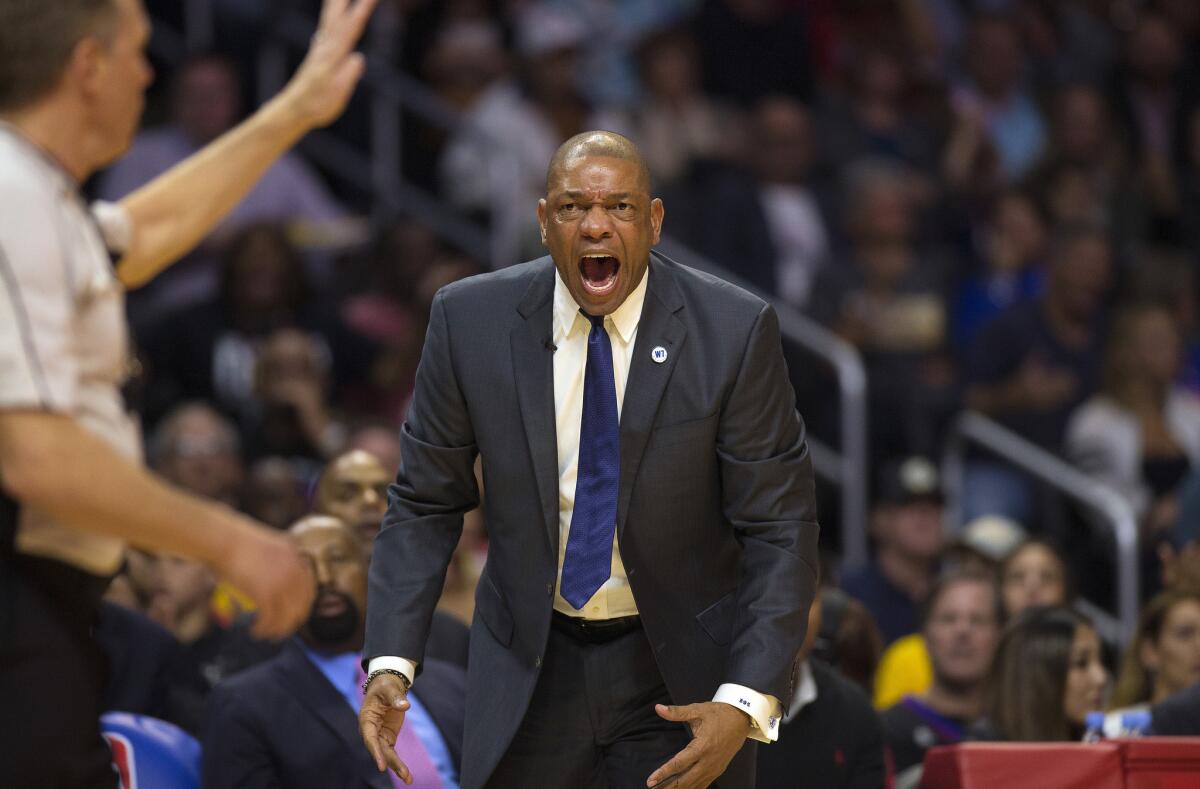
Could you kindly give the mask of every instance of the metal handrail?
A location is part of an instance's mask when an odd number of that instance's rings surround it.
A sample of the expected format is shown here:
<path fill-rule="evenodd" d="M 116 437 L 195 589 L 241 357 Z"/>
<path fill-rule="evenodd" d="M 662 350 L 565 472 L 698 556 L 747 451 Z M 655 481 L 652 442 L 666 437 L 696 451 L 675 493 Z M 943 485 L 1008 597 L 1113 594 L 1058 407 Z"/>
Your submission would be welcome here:
<path fill-rule="evenodd" d="M 781 334 L 826 361 L 834 370 L 838 383 L 841 442 L 840 453 L 810 436 L 808 440 L 815 470 L 841 487 L 841 519 L 843 562 L 850 567 L 864 565 L 868 559 L 867 518 L 868 482 L 867 433 L 867 377 L 860 354 L 852 345 L 790 305 L 780 302 L 773 304 L 779 319 Z M 769 296 L 750 283 L 670 237 L 664 236 L 657 248 L 680 263 L 715 275 L 769 300 Z"/>
<path fill-rule="evenodd" d="M 372 92 L 372 154 L 388 152 L 377 159 L 353 150 L 328 133 L 313 133 L 303 142 L 306 152 L 336 175 L 369 186 L 379 201 L 392 210 L 402 207 L 431 225 L 434 231 L 460 245 L 496 269 L 516 262 L 520 240 L 507 216 L 522 208 L 499 192 L 494 198 L 492 232 L 485 243 L 484 233 L 454 210 L 438 203 L 437 198 L 399 178 L 398 140 L 399 124 L 390 120 L 383 125 L 391 132 L 376 129 L 375 119 L 396 116 L 401 107 L 444 129 L 473 135 L 487 143 L 489 174 L 494 184 L 515 184 L 518 167 L 515 157 L 494 141 L 489 132 L 467 121 L 421 81 L 391 66 L 385 57 L 370 57 L 363 82 Z M 866 372 L 857 349 L 786 303 L 775 303 L 783 337 L 826 361 L 834 370 L 839 389 L 841 451 L 808 436 L 815 471 L 841 488 L 841 519 L 843 558 L 848 566 L 862 565 L 868 559 L 866 522 L 868 498 Z M 259 96 L 264 99 L 276 92 L 286 81 L 286 46 L 305 48 L 316 27 L 311 19 L 293 9 L 280 9 L 268 29 L 273 38 L 261 48 L 258 72 Z M 675 240 L 665 237 L 658 248 L 681 262 L 743 287 L 770 301 L 774 300 L 740 277 Z M 382 33 L 373 33 L 369 45 L 387 47 L 388 34 L 394 33 L 396 19 L 383 17 Z M 187 0 L 206 6 L 212 0 Z M 204 12 L 185 17 L 204 19 Z"/>
<path fill-rule="evenodd" d="M 948 525 L 955 529 L 961 527 L 963 518 L 963 484 L 967 443 L 975 443 L 987 449 L 1081 504 L 1095 517 L 1107 524 L 1115 541 L 1117 557 L 1117 615 L 1121 640 L 1128 641 L 1135 631 L 1138 615 L 1139 592 L 1138 533 L 1135 516 L 1127 501 L 1113 490 L 1083 473 L 1063 460 L 978 412 L 965 411 L 954 420 L 943 459 L 943 476 L 947 500 Z"/>

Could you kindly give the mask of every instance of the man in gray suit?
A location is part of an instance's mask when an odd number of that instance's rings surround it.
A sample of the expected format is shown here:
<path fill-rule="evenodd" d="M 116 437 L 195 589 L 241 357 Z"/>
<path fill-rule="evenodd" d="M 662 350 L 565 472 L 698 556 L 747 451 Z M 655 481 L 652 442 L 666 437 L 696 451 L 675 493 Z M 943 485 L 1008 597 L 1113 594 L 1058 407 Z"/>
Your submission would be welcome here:
<path fill-rule="evenodd" d="M 435 297 L 409 418 L 402 431 L 403 458 L 371 564 L 366 657 L 369 674 L 359 727 L 379 769 L 409 775 L 392 748 L 407 708 L 406 691 L 419 669 L 433 611 L 466 513 L 479 499 L 472 465 L 481 455 L 491 548 L 478 590 L 469 668 L 461 787 L 704 787 L 752 787 L 756 740 L 774 740 L 814 591 L 817 535 L 811 464 L 782 353 L 777 318 L 769 305 L 739 289 L 651 252 L 663 224 L 663 203 L 650 197 L 649 172 L 632 142 L 609 132 L 589 132 L 564 142 L 550 165 L 538 222 L 551 256 L 450 285 Z"/>

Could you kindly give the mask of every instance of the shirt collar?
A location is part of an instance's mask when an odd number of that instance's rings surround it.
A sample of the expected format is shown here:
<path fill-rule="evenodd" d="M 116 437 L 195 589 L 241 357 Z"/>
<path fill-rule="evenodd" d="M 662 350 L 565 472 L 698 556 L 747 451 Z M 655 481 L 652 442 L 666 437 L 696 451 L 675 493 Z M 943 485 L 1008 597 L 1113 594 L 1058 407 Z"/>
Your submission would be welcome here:
<path fill-rule="evenodd" d="M 797 715 L 799 711 L 816 700 L 818 696 L 818 689 L 814 679 L 809 661 L 805 660 L 800 665 L 798 673 L 798 679 L 791 704 L 783 721 L 789 722 Z"/>
<path fill-rule="evenodd" d="M 337 690 L 353 707 L 357 708 L 358 686 L 361 670 L 361 655 L 354 651 L 331 655 L 323 655 L 312 648 L 297 637 L 297 642 L 311 662 L 315 665 Z"/>
<path fill-rule="evenodd" d="M 73 195 L 77 194 L 79 190 L 79 183 L 65 168 L 58 160 L 28 137 L 24 131 L 14 124 L 4 121 L 0 121 L 0 132 L 6 132 L 17 144 L 21 148 L 28 152 L 31 158 L 56 181 L 59 188 Z"/>
<path fill-rule="evenodd" d="M 587 320 L 580 312 L 581 308 L 575 300 L 556 269 L 555 274 L 554 309 L 554 340 L 556 344 L 569 338 L 578 330 L 587 325 Z M 638 325 L 644 304 L 650 272 L 649 265 L 637 287 L 615 311 L 607 317 L 624 343 L 629 344 Z"/>

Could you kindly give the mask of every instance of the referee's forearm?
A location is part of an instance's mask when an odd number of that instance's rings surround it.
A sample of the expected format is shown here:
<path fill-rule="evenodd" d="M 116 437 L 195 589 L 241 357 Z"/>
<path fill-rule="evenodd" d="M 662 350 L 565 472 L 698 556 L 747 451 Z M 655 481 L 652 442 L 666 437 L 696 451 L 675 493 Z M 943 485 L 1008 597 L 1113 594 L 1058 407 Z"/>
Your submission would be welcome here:
<path fill-rule="evenodd" d="M 284 100 L 277 97 L 265 105 L 247 120 L 122 200 L 120 205 L 128 212 L 132 227 L 131 245 L 118 264 L 117 273 L 126 288 L 143 285 L 172 263 L 193 249 L 241 200 L 277 159 L 297 142 L 308 129 L 303 121 Z"/>
<path fill-rule="evenodd" d="M 0 411 L 0 485 L 23 505 L 32 507 L 71 527 L 83 531 L 119 538 L 144 549 L 182 554 L 211 565 L 218 564 L 239 531 L 253 528 L 253 522 L 229 509 L 172 488 L 120 454 L 68 416 L 35 411 Z"/>

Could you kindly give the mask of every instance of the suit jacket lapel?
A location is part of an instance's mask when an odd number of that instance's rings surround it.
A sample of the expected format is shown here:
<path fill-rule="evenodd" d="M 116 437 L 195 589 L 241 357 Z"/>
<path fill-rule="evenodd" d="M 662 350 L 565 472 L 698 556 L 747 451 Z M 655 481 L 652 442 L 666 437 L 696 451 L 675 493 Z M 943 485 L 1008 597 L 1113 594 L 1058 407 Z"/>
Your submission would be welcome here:
<path fill-rule="evenodd" d="M 391 789 L 392 785 L 387 775 L 376 770 L 369 754 L 359 735 L 357 717 L 344 698 L 305 654 L 299 644 L 294 639 L 288 641 L 281 656 L 281 667 L 287 691 L 303 705 L 349 748 L 357 768 L 357 774 L 364 777 L 368 784 L 379 789 Z"/>
<path fill-rule="evenodd" d="M 618 539 L 624 527 L 633 486 L 660 401 L 686 338 L 687 328 L 676 314 L 684 305 L 675 280 L 668 266 L 652 253 L 645 301 L 638 325 L 637 336 L 630 365 L 620 422 L 620 480 L 617 517 Z M 667 350 L 667 359 L 660 364 L 651 359 L 651 350 L 660 346 Z"/>
<path fill-rule="evenodd" d="M 553 373 L 553 354 L 547 346 L 552 342 L 553 314 L 554 267 L 546 257 L 545 267 L 537 272 L 518 307 L 518 311 L 524 320 L 514 327 L 510 336 L 515 381 L 522 419 L 544 514 L 544 523 L 552 554 L 556 557 L 558 549 L 558 450 L 556 430 Z"/>

